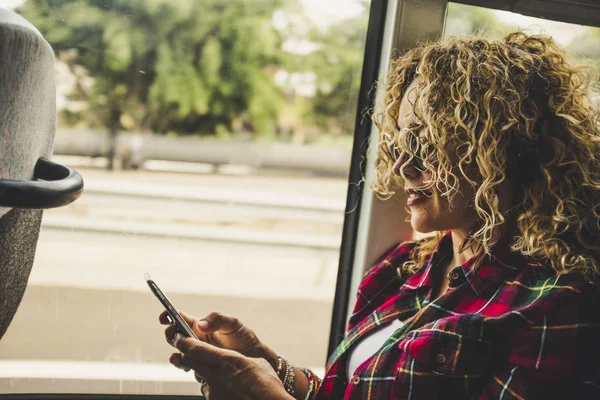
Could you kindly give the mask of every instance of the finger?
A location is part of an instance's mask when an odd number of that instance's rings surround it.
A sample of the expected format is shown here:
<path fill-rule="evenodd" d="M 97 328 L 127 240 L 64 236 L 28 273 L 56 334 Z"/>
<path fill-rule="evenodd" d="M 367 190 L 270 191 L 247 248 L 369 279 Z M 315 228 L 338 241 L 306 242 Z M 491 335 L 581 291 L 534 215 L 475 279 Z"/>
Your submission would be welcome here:
<path fill-rule="evenodd" d="M 208 400 L 210 400 L 210 389 L 208 384 L 206 383 L 201 386 L 201 394 Z"/>
<path fill-rule="evenodd" d="M 168 326 L 165 330 L 165 337 L 168 343 L 172 345 L 173 345 L 174 336 L 177 332 L 177 330 L 176 328 L 172 326 Z"/>
<path fill-rule="evenodd" d="M 193 316 L 187 313 L 180 311 L 179 312 L 180 315 L 188 325 L 193 328 L 196 323 L 197 320 L 198 319 Z"/>
<path fill-rule="evenodd" d="M 190 371 L 190 368 L 184 364 L 181 353 L 173 353 L 170 357 L 169 362 L 176 367 L 183 370 L 187 372 Z"/>
<path fill-rule="evenodd" d="M 183 370 L 187 372 L 193 368 L 190 365 L 186 364 L 186 361 L 181 353 L 174 353 L 169 357 L 169 362 L 176 367 Z M 198 366 L 194 371 L 194 376 L 195 380 L 199 383 L 206 382 L 205 376 L 208 376 L 214 379 L 213 372 L 210 368 L 206 367 Z"/>
<path fill-rule="evenodd" d="M 232 372 L 228 366 L 232 366 L 233 361 L 223 363 L 225 368 L 216 368 L 209 366 L 196 363 L 189 357 L 184 354 L 175 354 L 171 357 L 175 358 L 174 362 L 178 363 L 180 365 L 186 366 L 194 370 L 194 377 L 199 384 L 204 382 L 205 389 L 203 393 L 207 398 L 211 389 L 207 390 L 208 382 L 214 383 L 218 387 L 229 387 L 232 377 Z"/>
<path fill-rule="evenodd" d="M 195 370 L 194 372 L 194 377 L 197 382 L 203 384 L 201 383 L 206 383 L 206 379 L 203 376 L 199 375 Z"/>
<path fill-rule="evenodd" d="M 163 325 L 170 325 L 171 323 L 171 321 L 169 319 L 169 315 L 167 311 L 165 309 L 159 316 L 159 322 Z"/>
<path fill-rule="evenodd" d="M 232 377 L 225 377 L 220 374 L 219 371 L 209 367 L 202 366 L 198 366 L 197 369 L 194 369 L 194 377 L 197 382 L 202 384 L 204 382 L 207 387 L 208 379 L 218 385 L 221 380 L 230 378 Z"/>
<path fill-rule="evenodd" d="M 217 312 L 213 312 L 201 319 L 196 321 L 194 326 L 198 328 L 201 332 L 206 334 L 209 333 L 217 332 L 224 334 L 232 334 L 241 329 L 243 325 L 237 318 L 224 315 Z"/>
<path fill-rule="evenodd" d="M 203 396 L 207 399 L 211 398 L 210 397 L 210 393 L 209 386 L 206 380 L 201 376 L 200 376 L 195 372 L 194 371 L 194 376 L 196 381 L 200 384 L 200 391 Z"/>
<path fill-rule="evenodd" d="M 204 342 L 191 338 L 182 336 L 182 335 L 178 333 L 174 335 L 174 340 L 173 345 L 183 353 L 183 360 L 185 365 L 192 368 L 197 371 L 199 366 L 217 368 L 222 366 L 237 353 L 227 350 L 221 349 Z"/>
<path fill-rule="evenodd" d="M 199 383 L 206 383 L 208 379 L 215 381 L 219 381 L 219 379 L 228 378 L 221 376 L 218 370 L 207 366 L 197 365 L 194 368 L 190 363 L 190 359 L 185 357 L 182 353 L 173 353 L 169 359 L 170 363 L 177 367 L 188 371 L 194 369 L 194 376 L 195 380 Z"/>
<path fill-rule="evenodd" d="M 179 313 L 184 320 L 189 326 L 193 328 L 197 320 L 196 318 L 190 315 L 183 312 L 179 312 Z M 168 325 L 172 323 L 170 315 L 167 311 L 164 311 L 160 314 L 159 319 L 160 323 L 164 325 Z"/>
<path fill-rule="evenodd" d="M 179 311 L 179 314 L 188 325 L 200 339 L 204 340 L 207 333 L 201 328 L 203 327 L 198 325 L 199 320 L 191 315 L 184 312 Z"/>

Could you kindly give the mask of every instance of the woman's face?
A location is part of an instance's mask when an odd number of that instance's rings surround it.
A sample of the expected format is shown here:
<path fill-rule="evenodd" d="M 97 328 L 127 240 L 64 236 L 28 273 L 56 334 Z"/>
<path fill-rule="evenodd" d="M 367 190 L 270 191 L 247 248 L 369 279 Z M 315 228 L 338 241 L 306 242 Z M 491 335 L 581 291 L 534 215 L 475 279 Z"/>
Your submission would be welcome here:
<path fill-rule="evenodd" d="M 421 233 L 427 233 L 435 231 L 461 231 L 465 234 L 469 232 L 476 222 L 477 213 L 472 206 L 475 191 L 462 175 L 457 166 L 452 172 L 459 178 L 458 187 L 459 191 L 452 200 L 452 211 L 447 197 L 441 196 L 435 185 L 427 190 L 427 196 L 422 198 L 415 202 L 411 201 L 414 196 L 409 195 L 407 204 L 411 210 L 411 225 L 414 230 Z M 403 129 L 417 123 L 413 110 L 413 105 L 417 80 L 415 79 L 409 87 L 406 94 L 402 100 L 399 111 L 399 128 Z M 422 188 L 427 186 L 432 177 L 431 173 L 427 171 L 423 172 L 410 163 L 403 169 L 407 179 L 405 183 L 405 190 Z M 403 153 L 394 165 L 394 172 L 400 177 L 400 166 L 406 162 L 407 156 Z M 458 159 L 457 154 L 449 154 L 450 161 L 457 165 Z M 423 143 L 425 135 L 425 130 L 421 130 L 418 134 Z"/>

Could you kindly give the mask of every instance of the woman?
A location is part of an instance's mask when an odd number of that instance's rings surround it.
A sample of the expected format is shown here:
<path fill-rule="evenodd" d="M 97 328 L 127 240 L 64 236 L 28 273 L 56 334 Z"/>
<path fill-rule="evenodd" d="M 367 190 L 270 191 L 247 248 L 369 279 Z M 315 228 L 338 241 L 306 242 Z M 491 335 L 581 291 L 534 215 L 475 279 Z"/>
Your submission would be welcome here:
<path fill-rule="evenodd" d="M 369 271 L 362 282 L 346 338 L 329 359 L 323 382 L 308 371 L 293 368 L 237 320 L 214 313 L 201 320 L 185 316 L 202 341 L 179 337 L 169 326 L 165 335 L 181 352 L 170 357 L 174 366 L 193 369 L 209 399 L 425 399 L 600 398 L 600 298 L 597 283 L 600 244 L 600 131 L 591 91 L 598 77 L 592 68 L 575 67 L 566 62 L 564 52 L 548 37 L 515 33 L 499 41 L 468 38 L 451 38 L 414 49 L 392 63 L 383 108 L 376 121 L 381 134 L 373 188 L 381 197 L 391 197 L 398 189 L 407 191 L 412 227 L 419 232 L 435 232 L 432 237 L 396 245 Z"/>

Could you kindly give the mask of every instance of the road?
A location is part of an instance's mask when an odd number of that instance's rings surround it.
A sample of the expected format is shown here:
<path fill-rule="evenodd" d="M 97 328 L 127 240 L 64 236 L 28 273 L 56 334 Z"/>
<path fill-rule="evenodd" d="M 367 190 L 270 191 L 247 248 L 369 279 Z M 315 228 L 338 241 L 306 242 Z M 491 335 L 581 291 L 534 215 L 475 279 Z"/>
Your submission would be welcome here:
<path fill-rule="evenodd" d="M 156 318 L 162 308 L 144 283 L 143 274 L 149 271 L 178 308 L 200 316 L 214 310 L 237 316 L 253 328 L 265 342 L 296 364 L 319 368 L 325 361 L 338 261 L 346 183 L 336 179 L 250 176 L 225 176 L 146 172 L 111 173 L 91 169 L 82 171 L 90 190 L 76 203 L 66 208 L 46 212 L 33 270 L 25 297 L 10 328 L 0 344 L 0 393 L 37 390 L 46 392 L 84 389 L 91 392 L 196 394 L 197 386 L 190 385 L 188 377 L 169 379 L 171 372 L 166 363 L 172 350 L 165 343 Z M 217 191 L 230 198 L 226 202 L 205 199 L 206 194 Z M 119 371 L 120 379 L 98 376 Z M 124 188 L 139 189 L 137 193 L 123 194 Z M 160 196 L 161 191 L 177 195 Z"/>

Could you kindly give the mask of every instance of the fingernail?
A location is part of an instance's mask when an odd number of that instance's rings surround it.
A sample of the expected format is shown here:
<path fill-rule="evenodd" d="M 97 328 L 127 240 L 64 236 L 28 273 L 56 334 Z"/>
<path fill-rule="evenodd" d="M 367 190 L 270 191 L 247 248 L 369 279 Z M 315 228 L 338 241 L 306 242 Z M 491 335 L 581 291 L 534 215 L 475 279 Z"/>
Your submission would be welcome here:
<path fill-rule="evenodd" d="M 205 320 L 200 320 L 198 323 L 198 325 L 201 329 L 206 330 L 209 328 L 209 323 Z"/>

